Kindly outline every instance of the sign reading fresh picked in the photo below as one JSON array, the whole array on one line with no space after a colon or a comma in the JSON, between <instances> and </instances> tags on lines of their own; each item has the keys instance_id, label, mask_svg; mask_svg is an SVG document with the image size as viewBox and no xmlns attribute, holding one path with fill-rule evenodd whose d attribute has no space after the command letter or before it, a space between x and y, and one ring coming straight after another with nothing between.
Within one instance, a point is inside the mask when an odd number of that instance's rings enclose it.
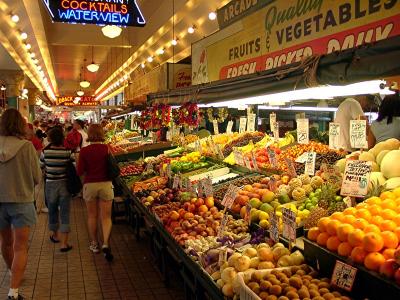
<instances>
[{"instance_id":1,"label":"sign reading fresh picked","mask_svg":"<svg viewBox=\"0 0 400 300\"><path fill-rule=\"evenodd\" d=\"M141 12L136 0L43 0L51 16L52 20L56 22L79 23L86 23L102 25L133 26L140 27L145 26L146 22Z\"/></svg>"}]
</instances>

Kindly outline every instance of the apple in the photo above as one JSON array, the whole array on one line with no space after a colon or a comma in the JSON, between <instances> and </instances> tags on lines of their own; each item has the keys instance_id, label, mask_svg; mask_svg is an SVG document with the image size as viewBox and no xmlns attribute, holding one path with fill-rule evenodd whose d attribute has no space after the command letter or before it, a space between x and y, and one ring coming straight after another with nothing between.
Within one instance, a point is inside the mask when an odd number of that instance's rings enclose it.
<instances>
[{"instance_id":1,"label":"apple","mask_svg":"<svg viewBox=\"0 0 400 300\"><path fill-rule=\"evenodd\" d=\"M198 198L195 203L196 207L200 207L200 206L204 205L204 200L202 198Z\"/></svg>"},{"instance_id":2,"label":"apple","mask_svg":"<svg viewBox=\"0 0 400 300\"><path fill-rule=\"evenodd\" d=\"M209 208L215 207L214 206L214 198L211 196L209 196L209 198L208 196L204 202L205 205Z\"/></svg>"},{"instance_id":3,"label":"apple","mask_svg":"<svg viewBox=\"0 0 400 300\"><path fill-rule=\"evenodd\" d=\"M400 285L400 268L398 269L397 270L394 275L394 278L397 284Z\"/></svg>"},{"instance_id":4,"label":"apple","mask_svg":"<svg viewBox=\"0 0 400 300\"><path fill-rule=\"evenodd\" d=\"M380 266L379 273L384 276L388 278L393 278L396 272L399 268L399 264L397 264L396 260L392 259L390 259L386 261Z\"/></svg>"},{"instance_id":5,"label":"apple","mask_svg":"<svg viewBox=\"0 0 400 300\"><path fill-rule=\"evenodd\" d=\"M198 209L199 212L207 212L208 211L208 207L207 206L203 204L204 205L199 206Z\"/></svg>"},{"instance_id":6,"label":"apple","mask_svg":"<svg viewBox=\"0 0 400 300\"><path fill-rule=\"evenodd\" d=\"M170 217L169 215L170 219L171 219L175 221L179 219L179 217L180 217L178 212L177 211L173 211L170 213Z\"/></svg>"}]
</instances>

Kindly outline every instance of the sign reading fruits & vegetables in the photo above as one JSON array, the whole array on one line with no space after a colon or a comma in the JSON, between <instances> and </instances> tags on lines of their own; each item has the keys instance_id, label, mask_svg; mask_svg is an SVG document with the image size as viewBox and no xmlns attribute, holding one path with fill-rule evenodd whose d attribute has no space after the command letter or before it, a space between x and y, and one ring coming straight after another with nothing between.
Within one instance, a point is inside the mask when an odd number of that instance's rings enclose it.
<instances>
[{"instance_id":1,"label":"sign reading fruits & vegetables","mask_svg":"<svg viewBox=\"0 0 400 300\"><path fill-rule=\"evenodd\" d=\"M372 162L370 161L351 160L347 160L343 178L341 189L341 195L344 196L359 197L363 197L367 194L369 181L372 167Z\"/></svg>"},{"instance_id":2,"label":"sign reading fruits & vegetables","mask_svg":"<svg viewBox=\"0 0 400 300\"><path fill-rule=\"evenodd\" d=\"M56 0L43 0L54 22L80 23L104 25L130 26L141 27L146 26L146 22L138 5L136 0Z\"/></svg>"}]
</instances>

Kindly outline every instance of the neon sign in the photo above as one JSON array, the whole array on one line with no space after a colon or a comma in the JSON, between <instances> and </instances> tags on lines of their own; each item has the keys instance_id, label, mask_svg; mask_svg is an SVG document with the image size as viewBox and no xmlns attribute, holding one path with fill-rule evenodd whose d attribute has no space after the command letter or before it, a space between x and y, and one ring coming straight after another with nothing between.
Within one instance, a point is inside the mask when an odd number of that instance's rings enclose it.
<instances>
[{"instance_id":1,"label":"neon sign","mask_svg":"<svg viewBox=\"0 0 400 300\"><path fill-rule=\"evenodd\" d=\"M57 22L80 23L85 23L103 25L132 26L142 27L145 26L146 22L141 12L136 0L43 0L50 14L53 21Z\"/></svg>"}]
</instances>

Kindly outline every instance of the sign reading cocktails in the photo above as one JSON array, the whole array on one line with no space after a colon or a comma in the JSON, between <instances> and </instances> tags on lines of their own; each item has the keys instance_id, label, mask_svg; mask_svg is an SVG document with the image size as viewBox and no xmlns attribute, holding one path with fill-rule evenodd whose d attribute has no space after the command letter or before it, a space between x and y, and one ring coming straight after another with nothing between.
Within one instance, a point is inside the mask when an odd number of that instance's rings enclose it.
<instances>
[{"instance_id":1,"label":"sign reading cocktails","mask_svg":"<svg viewBox=\"0 0 400 300\"><path fill-rule=\"evenodd\" d=\"M144 27L146 22L135 0L43 0L54 22L82 23L86 23L104 25L133 26Z\"/></svg>"}]
</instances>

